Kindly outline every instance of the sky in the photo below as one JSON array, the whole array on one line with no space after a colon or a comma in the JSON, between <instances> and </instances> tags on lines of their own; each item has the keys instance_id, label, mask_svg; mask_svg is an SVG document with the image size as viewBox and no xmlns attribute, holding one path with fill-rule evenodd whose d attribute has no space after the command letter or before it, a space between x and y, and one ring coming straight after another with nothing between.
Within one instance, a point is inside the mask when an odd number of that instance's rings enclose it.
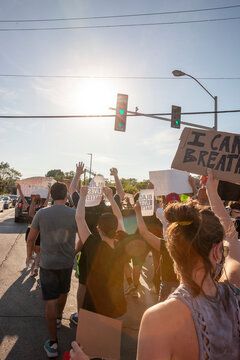
<instances>
[{"instance_id":1,"label":"sky","mask_svg":"<svg viewBox=\"0 0 240 360\"><path fill-rule=\"evenodd\" d=\"M175 22L236 17L240 17L240 7L211 11L119 18L111 18L38 22L16 22L22 20L63 19L77 17L91 17L175 11L210 8L234 5L240 5L240 1L206 0L159 1L155 0L124 0L120 1L110 0L50 0L13 0L0 3L0 93L1 99L0 116L9 115L39 116L115 114L109 107L116 107L117 93L129 94L128 109L134 112L136 105L141 113L170 113L172 104L181 106L183 112L214 111L214 101L194 80L187 78L174 78L171 71L178 69L197 78L213 96L218 96L218 110L240 110L240 78L240 44L239 39L240 19L209 22L144 26L65 29L55 30L3 31L3 29L28 29L59 27L78 27L125 24ZM114 131L114 116L110 118L99 118L8 119L0 118L0 161L8 162L10 166L21 172L23 178L34 176L44 176L50 169L74 170L77 162L82 161L89 167L92 152L92 170L109 178L109 168L118 167L119 177L143 179L148 179L148 172L154 170L169 169L177 149L183 125L180 130L171 128L169 122L143 117L128 117L125 133ZM218 130L240 134L240 113L218 115ZM181 120L213 127L215 115L183 115ZM160 77L168 79L125 79L120 77ZM36 77L17 77L11 75L31 75ZM239 78L225 80L208 78ZM7 20L16 20L13 22L3 22ZM115 77L110 79L98 77Z\"/></svg>"}]
</instances>

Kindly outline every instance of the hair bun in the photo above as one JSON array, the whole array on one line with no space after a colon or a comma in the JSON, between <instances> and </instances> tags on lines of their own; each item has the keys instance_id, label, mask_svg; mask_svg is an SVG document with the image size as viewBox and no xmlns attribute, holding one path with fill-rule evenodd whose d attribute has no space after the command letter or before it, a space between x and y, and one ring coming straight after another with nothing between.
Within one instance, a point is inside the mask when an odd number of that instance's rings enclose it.
<instances>
[{"instance_id":1,"label":"hair bun","mask_svg":"<svg viewBox=\"0 0 240 360\"><path fill-rule=\"evenodd\" d=\"M175 222L183 226L194 225L198 226L199 224L199 210L195 207L193 202L190 202L186 204L180 203L173 203L168 205L165 210L164 213L166 219L170 224Z\"/></svg>"}]
</instances>

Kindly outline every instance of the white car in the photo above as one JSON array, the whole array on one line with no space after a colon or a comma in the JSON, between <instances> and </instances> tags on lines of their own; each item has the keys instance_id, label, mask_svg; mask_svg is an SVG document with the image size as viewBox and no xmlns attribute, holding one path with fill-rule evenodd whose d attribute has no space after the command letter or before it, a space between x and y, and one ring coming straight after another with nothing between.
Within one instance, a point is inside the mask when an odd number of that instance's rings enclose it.
<instances>
[{"instance_id":1,"label":"white car","mask_svg":"<svg viewBox=\"0 0 240 360\"><path fill-rule=\"evenodd\" d=\"M3 212L4 208L4 199L3 201L2 197L0 197L0 212Z\"/></svg>"},{"instance_id":2,"label":"white car","mask_svg":"<svg viewBox=\"0 0 240 360\"><path fill-rule=\"evenodd\" d=\"M9 209L12 205L12 201L10 197L8 196L3 196L2 199L4 202L4 209Z\"/></svg>"}]
</instances>

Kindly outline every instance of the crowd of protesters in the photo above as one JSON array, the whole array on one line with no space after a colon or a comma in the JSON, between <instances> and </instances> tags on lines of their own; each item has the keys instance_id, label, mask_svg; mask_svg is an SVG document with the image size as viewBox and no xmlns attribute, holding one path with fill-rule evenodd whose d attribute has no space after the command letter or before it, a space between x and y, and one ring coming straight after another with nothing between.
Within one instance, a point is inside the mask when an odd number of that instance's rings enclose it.
<instances>
[{"instance_id":1,"label":"crowd of protesters","mask_svg":"<svg viewBox=\"0 0 240 360\"><path fill-rule=\"evenodd\" d=\"M43 344L48 357L58 357L57 329L61 327L62 315L71 284L71 273L76 255L79 283L77 294L77 310L69 319L77 326L79 309L83 309L116 319L124 319L127 311L126 296L138 297L138 291L141 269L148 253L152 252L154 289L158 294L158 303L146 311L142 319L139 334L137 356L137 360L165 360L169 359L200 360L240 359L240 246L238 242L240 222L240 201L230 202L226 208L217 192L218 183L209 169L208 177L199 184L190 176L189 182L193 190L186 202L181 202L178 194L169 194L161 204L155 204L155 214L150 217L142 216L137 193L134 198L134 204L127 200L119 178L117 169L112 168L109 173L114 176L116 188L103 187L104 198L97 207L85 207L88 187L81 185L78 193L80 178L85 171L83 163L77 163L75 175L68 190L65 184L57 182L51 186L47 200L34 195L30 206L26 201L18 185L18 189L24 205L29 211L29 227L27 233L27 255L26 262L31 268L30 276L37 276L40 261L40 280L43 298L46 302L46 320L49 332L49 339ZM90 359L77 343L73 341L69 359L84 360ZM48 206L50 194L54 205ZM131 230L127 232L125 228L127 222ZM123 202L128 211L123 211ZM154 187L149 181L149 189Z\"/></svg>"}]
</instances>

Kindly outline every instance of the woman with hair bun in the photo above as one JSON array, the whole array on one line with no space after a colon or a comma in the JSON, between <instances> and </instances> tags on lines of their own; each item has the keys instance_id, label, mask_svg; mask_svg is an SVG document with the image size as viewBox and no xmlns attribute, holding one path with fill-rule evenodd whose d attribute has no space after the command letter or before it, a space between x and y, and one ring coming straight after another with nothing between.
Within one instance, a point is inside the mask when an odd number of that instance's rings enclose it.
<instances>
[{"instance_id":1,"label":"woman with hair bun","mask_svg":"<svg viewBox=\"0 0 240 360\"><path fill-rule=\"evenodd\" d=\"M186 204L180 203L169 204L165 211L165 217L168 223L167 234L167 246L174 263L175 271L181 284L167 300L148 309L142 319L139 336L137 360L168 360L172 359L183 360L218 360L222 359L240 360L240 313L238 301L240 280L240 248L236 231L232 222L225 209L217 191L218 181L213 179L212 171L208 170L207 192L212 211L191 202ZM148 234L142 222L140 206L136 206L136 211L140 233L153 244L157 244L158 238Z\"/></svg>"}]
</instances>

